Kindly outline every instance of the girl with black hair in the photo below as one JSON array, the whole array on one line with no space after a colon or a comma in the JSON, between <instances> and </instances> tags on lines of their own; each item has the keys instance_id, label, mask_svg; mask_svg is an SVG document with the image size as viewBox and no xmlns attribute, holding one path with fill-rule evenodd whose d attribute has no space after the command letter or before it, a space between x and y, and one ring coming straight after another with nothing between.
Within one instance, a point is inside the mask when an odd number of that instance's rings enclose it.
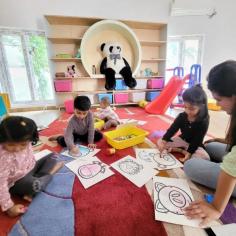
<instances>
[{"instance_id":1,"label":"girl with black hair","mask_svg":"<svg viewBox=\"0 0 236 236\"><path fill-rule=\"evenodd\" d=\"M179 114L165 134L162 139L159 139L157 144L159 149L161 153L166 149L169 151L176 151L184 154L184 157L179 160L184 162L192 157L199 157L205 159L209 159L208 153L204 150L203 145L203 140L206 133L208 129L209 123L209 118L207 106L207 97L204 91L199 84L186 90L183 94L183 99L185 111ZM181 131L181 135L172 138L179 130Z\"/></svg>"},{"instance_id":2,"label":"girl with black hair","mask_svg":"<svg viewBox=\"0 0 236 236\"><path fill-rule=\"evenodd\" d=\"M236 118L236 61L226 61L217 65L210 70L208 77L208 87L220 107L231 117L230 124L226 137L222 143L220 139L210 140L211 141L215 141L207 144L206 149L209 153L213 161L220 162L219 154L225 154L221 156L221 161L224 160L221 164L194 158L186 162L184 168L185 173L194 181L211 188L216 189L213 202L209 204L204 201L195 201L186 208L186 215L192 219L197 218L201 219L201 225L204 225L211 221L219 218L223 212L231 196L236 197ZM227 146L223 144L224 142Z\"/></svg>"},{"instance_id":3,"label":"girl with black hair","mask_svg":"<svg viewBox=\"0 0 236 236\"><path fill-rule=\"evenodd\" d=\"M9 116L0 123L0 204L2 211L5 211L9 216L13 217L25 212L26 208L21 204L15 204L11 198L11 194L15 194L24 197L24 199L31 201L33 196L38 192L44 189L51 179L53 174L60 168L61 168L63 163L57 161L47 156L42 158L36 162L32 149L31 143L36 143L38 140L38 134L37 127L34 121L28 118L17 116Z\"/></svg>"}]
</instances>

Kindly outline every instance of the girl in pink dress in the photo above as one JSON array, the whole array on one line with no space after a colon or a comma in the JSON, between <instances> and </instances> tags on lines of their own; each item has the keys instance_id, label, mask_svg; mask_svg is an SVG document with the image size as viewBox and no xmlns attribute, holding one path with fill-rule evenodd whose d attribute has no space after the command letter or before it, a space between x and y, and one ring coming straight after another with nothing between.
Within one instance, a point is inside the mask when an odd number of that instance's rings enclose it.
<instances>
[{"instance_id":1,"label":"girl in pink dress","mask_svg":"<svg viewBox=\"0 0 236 236\"><path fill-rule=\"evenodd\" d=\"M0 208L8 214L8 215L13 217L25 212L26 208L21 204L15 204L11 197L14 194L21 196L30 201L36 193L42 191L52 178L52 174L56 172L62 165L62 163L58 163L53 159L48 156L42 158L36 162L33 152L31 144L38 142L38 134L37 127L34 121L28 118L17 116L9 116L0 123Z\"/></svg>"}]
</instances>

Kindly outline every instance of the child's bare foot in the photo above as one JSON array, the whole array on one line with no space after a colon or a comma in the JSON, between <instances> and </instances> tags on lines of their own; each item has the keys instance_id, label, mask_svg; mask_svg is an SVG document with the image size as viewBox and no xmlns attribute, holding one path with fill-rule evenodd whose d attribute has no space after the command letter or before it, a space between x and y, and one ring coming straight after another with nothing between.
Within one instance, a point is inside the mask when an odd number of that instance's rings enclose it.
<instances>
[{"instance_id":1,"label":"child's bare foot","mask_svg":"<svg viewBox=\"0 0 236 236\"><path fill-rule=\"evenodd\" d=\"M63 167L64 163L65 162L58 162L58 163L54 165L54 166L49 172L49 174L53 175L54 174L60 169Z\"/></svg>"},{"instance_id":2,"label":"child's bare foot","mask_svg":"<svg viewBox=\"0 0 236 236\"><path fill-rule=\"evenodd\" d=\"M23 198L25 200L29 202L32 202L32 196L28 195L24 195Z\"/></svg>"},{"instance_id":3,"label":"child's bare foot","mask_svg":"<svg viewBox=\"0 0 236 236\"><path fill-rule=\"evenodd\" d=\"M50 136L48 139L48 141L57 141L57 138L61 135L52 135L54 136Z\"/></svg>"}]
</instances>

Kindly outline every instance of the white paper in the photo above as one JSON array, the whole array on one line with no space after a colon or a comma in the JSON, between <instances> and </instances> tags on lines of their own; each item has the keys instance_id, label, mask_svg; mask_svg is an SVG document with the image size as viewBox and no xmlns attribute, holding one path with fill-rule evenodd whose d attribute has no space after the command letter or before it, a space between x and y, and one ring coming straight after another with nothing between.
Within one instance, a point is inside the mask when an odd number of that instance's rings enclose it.
<instances>
[{"instance_id":1,"label":"white paper","mask_svg":"<svg viewBox=\"0 0 236 236\"><path fill-rule=\"evenodd\" d=\"M232 224L223 225L217 226L212 226L211 228L215 234L217 236L223 236L221 235L230 236L235 236L236 234L236 224L234 223Z\"/></svg>"},{"instance_id":2,"label":"white paper","mask_svg":"<svg viewBox=\"0 0 236 236\"><path fill-rule=\"evenodd\" d=\"M34 154L35 160L37 161L46 156L52 153L50 150L46 149L44 150L43 150Z\"/></svg>"},{"instance_id":3,"label":"white paper","mask_svg":"<svg viewBox=\"0 0 236 236\"><path fill-rule=\"evenodd\" d=\"M193 201L193 197L190 189L188 185L187 180L183 179L169 178L165 177L161 177L155 176L153 179L154 196L154 200L155 218L157 220L176 224L185 225L196 227L199 227L200 220L189 220L184 214L183 209L189 205Z\"/></svg>"},{"instance_id":4,"label":"white paper","mask_svg":"<svg viewBox=\"0 0 236 236\"><path fill-rule=\"evenodd\" d=\"M136 185L136 186L141 187L151 179L154 175L158 173L159 172L155 170L149 166L143 163L131 156L127 156L111 164L111 166L128 179Z\"/></svg>"},{"instance_id":5,"label":"white paper","mask_svg":"<svg viewBox=\"0 0 236 236\"><path fill-rule=\"evenodd\" d=\"M78 159L73 161L66 164L67 167L76 174L84 188L86 189L103 180L109 177L114 174L109 168L109 166L102 162L96 157L90 157L90 158L86 160Z\"/></svg>"},{"instance_id":6,"label":"white paper","mask_svg":"<svg viewBox=\"0 0 236 236\"><path fill-rule=\"evenodd\" d=\"M91 149L85 146L81 145L79 145L77 144L78 147L80 151L80 154L77 156L73 156L69 154L69 150L67 150L61 153L63 155L71 157L75 159L86 159L90 157L92 157L97 154L100 150L101 149Z\"/></svg>"},{"instance_id":7,"label":"white paper","mask_svg":"<svg viewBox=\"0 0 236 236\"><path fill-rule=\"evenodd\" d=\"M145 121L133 119L120 119L121 125L123 124L123 125L125 124L129 124L140 125L140 126L145 124L148 122Z\"/></svg>"},{"instance_id":8,"label":"white paper","mask_svg":"<svg viewBox=\"0 0 236 236\"><path fill-rule=\"evenodd\" d=\"M176 168L183 167L183 164L176 159L172 154L168 153L162 153L162 157L160 157L160 151L157 149L142 149L136 148L135 150L136 154L136 158L142 162L147 164L153 168L157 168L159 170L173 169Z\"/></svg>"}]
</instances>

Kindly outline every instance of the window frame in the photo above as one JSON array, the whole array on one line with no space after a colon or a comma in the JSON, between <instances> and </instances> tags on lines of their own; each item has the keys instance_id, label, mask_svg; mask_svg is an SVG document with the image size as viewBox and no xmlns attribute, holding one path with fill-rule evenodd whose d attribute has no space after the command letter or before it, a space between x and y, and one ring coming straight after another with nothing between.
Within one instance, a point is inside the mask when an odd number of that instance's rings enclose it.
<instances>
[{"instance_id":1,"label":"window frame","mask_svg":"<svg viewBox=\"0 0 236 236\"><path fill-rule=\"evenodd\" d=\"M33 65L31 62L31 56L29 52L30 51L29 40L29 36L33 35L40 36L44 37L45 39L47 53L49 53L47 40L46 33L43 31L29 30L12 28L4 27L0 27L0 82L2 90L0 92L4 92L8 93L10 98L12 107L16 108L19 107L27 107L42 106L55 105L55 93L51 74L50 65L49 59L48 62L49 72L50 76L49 80L52 87L53 99L41 100L36 100L37 95L36 84L36 79L34 75L33 69ZM8 68L6 56L2 39L2 35L12 35L19 36L21 39L22 49L25 65L30 92L31 97L31 101L16 101L13 87L10 75Z\"/></svg>"},{"instance_id":2,"label":"window frame","mask_svg":"<svg viewBox=\"0 0 236 236\"><path fill-rule=\"evenodd\" d=\"M198 64L202 65L203 57L204 43L205 39L205 35L199 34L193 35L185 35L169 36L168 39L168 43L172 41L176 41L180 43L180 48L178 58L179 58L179 62L180 64L176 66L185 68L184 67L184 60L185 40L198 40L199 42L199 46L198 51L197 60L196 64ZM166 68L169 69L175 69L173 68ZM185 74L188 74L186 72L185 70ZM189 67L189 71L190 73L190 69Z\"/></svg>"}]
</instances>

